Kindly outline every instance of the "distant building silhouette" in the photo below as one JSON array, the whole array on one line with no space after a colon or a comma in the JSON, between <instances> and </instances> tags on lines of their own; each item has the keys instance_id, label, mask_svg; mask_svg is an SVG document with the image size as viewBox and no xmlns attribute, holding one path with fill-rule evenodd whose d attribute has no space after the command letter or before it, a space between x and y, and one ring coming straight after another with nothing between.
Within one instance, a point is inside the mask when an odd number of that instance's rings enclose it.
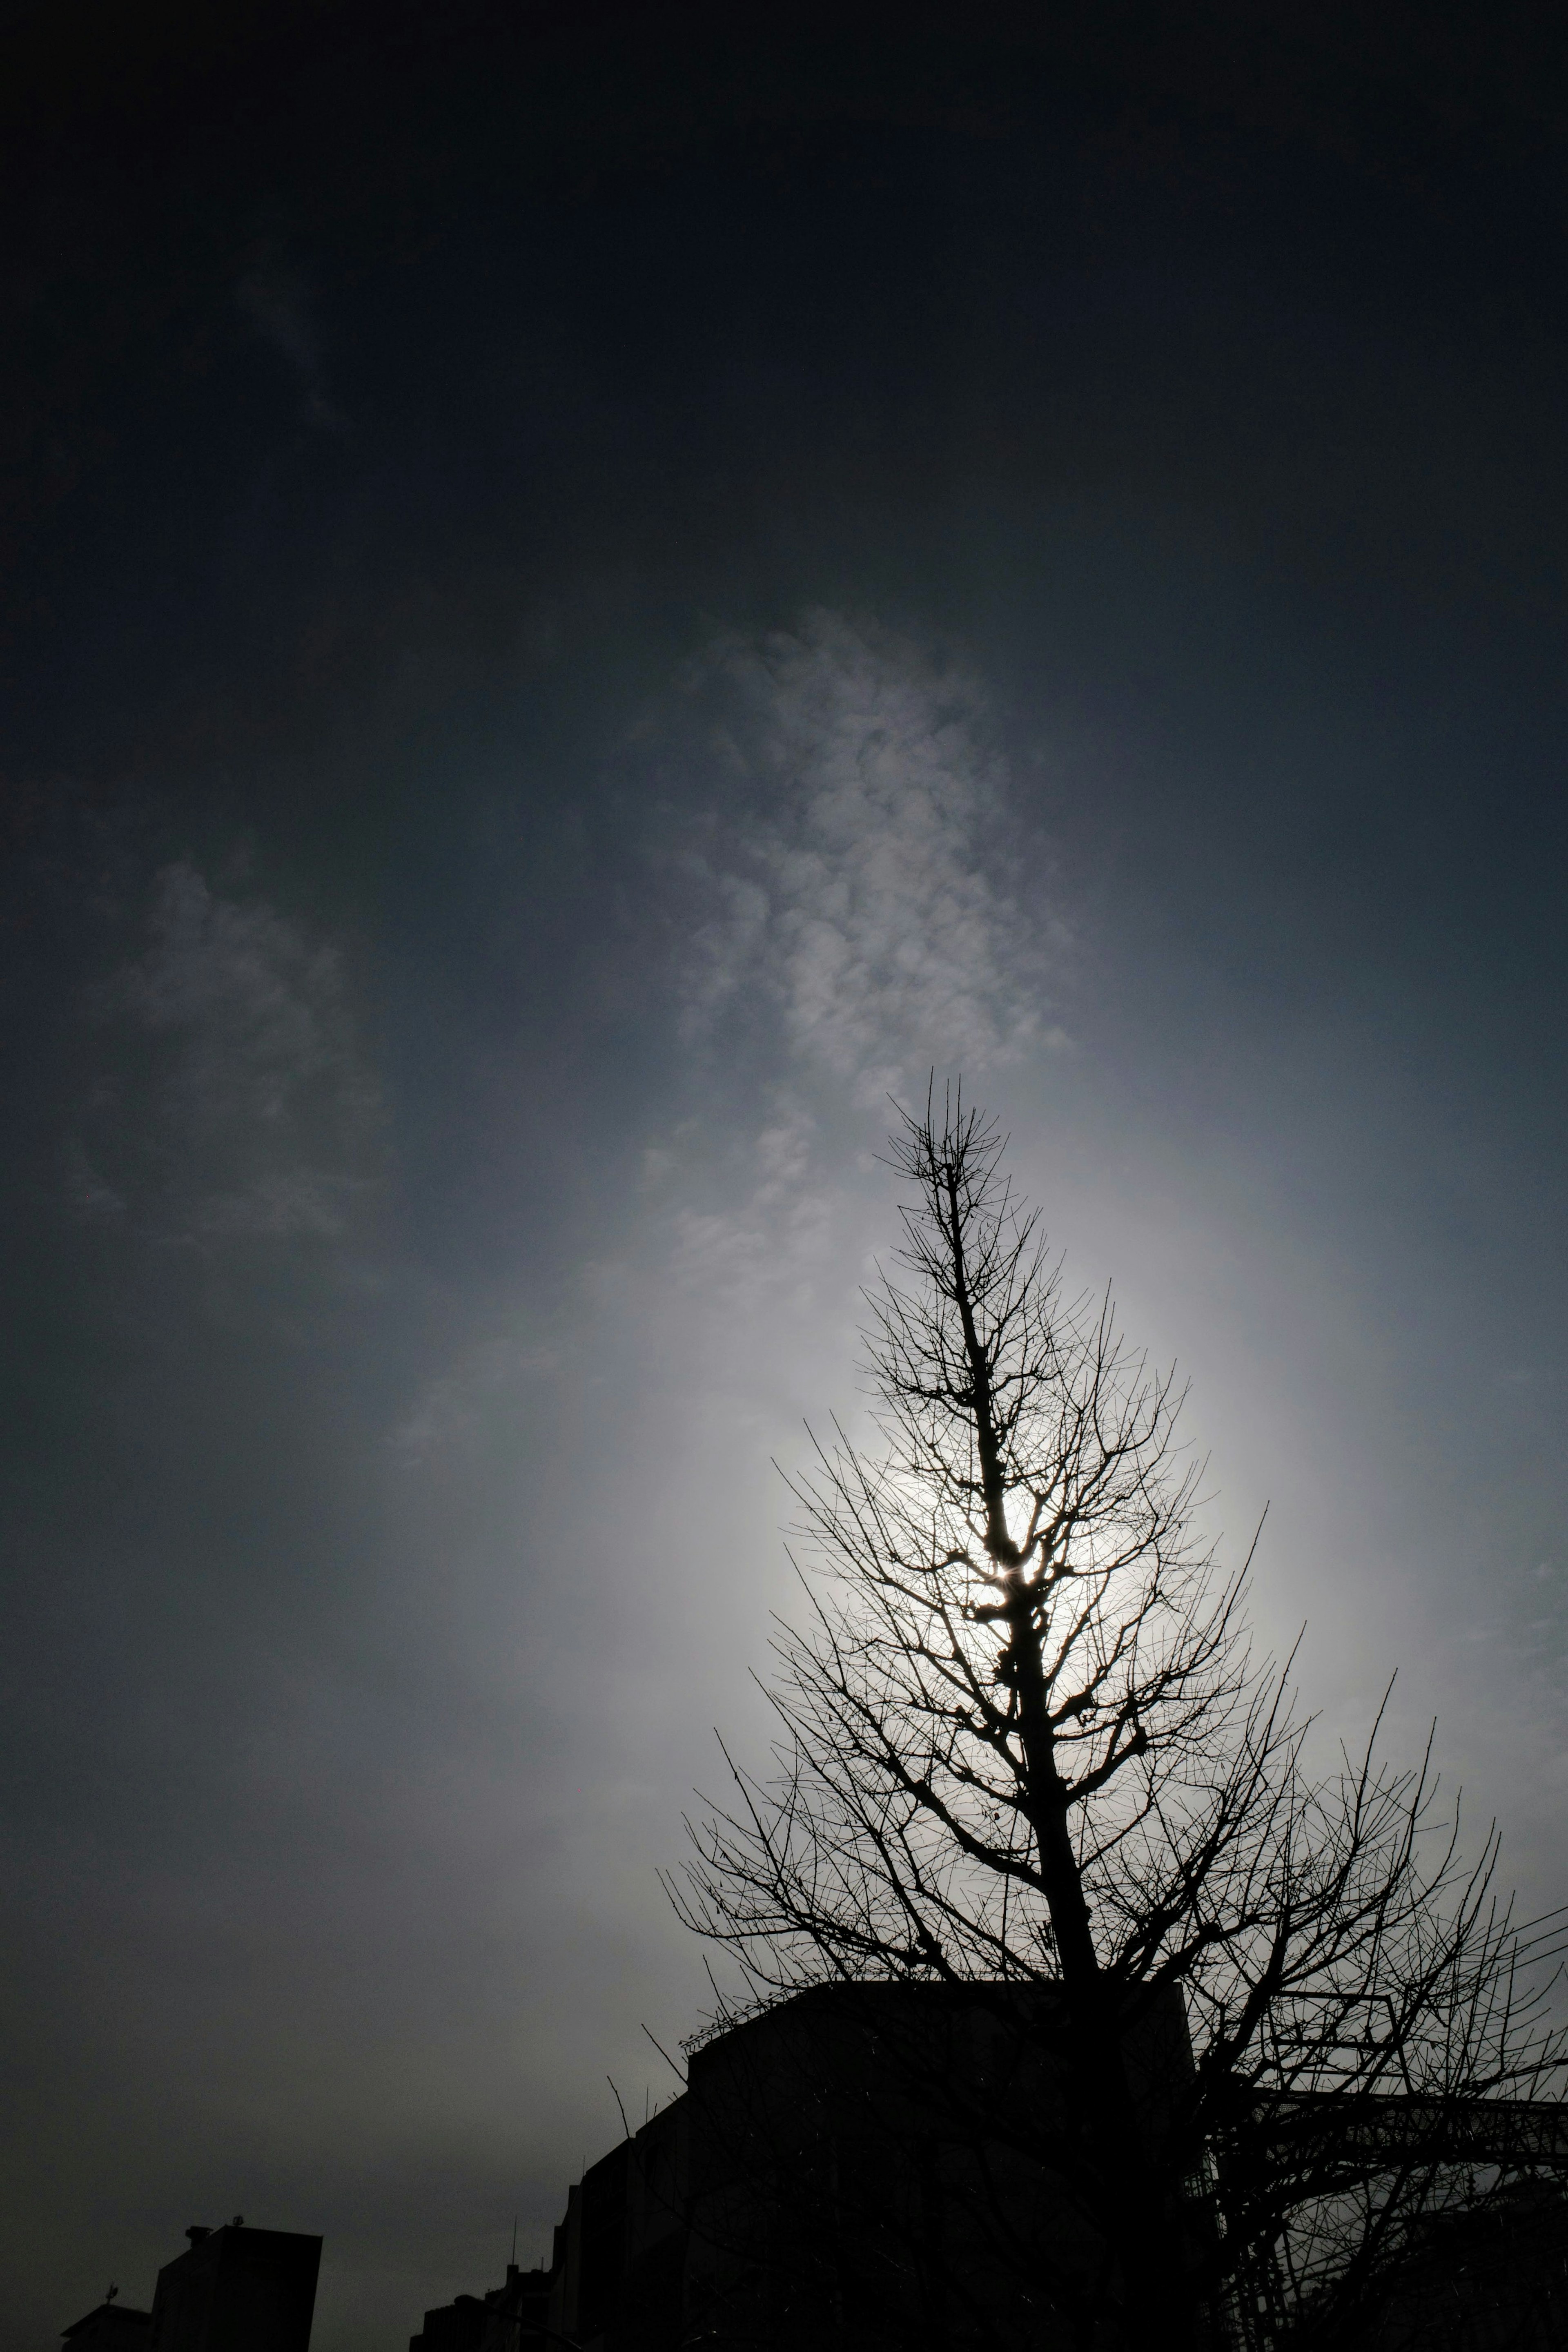
<instances>
[{"instance_id":1,"label":"distant building silhouette","mask_svg":"<svg viewBox=\"0 0 1568 2352\"><path fill-rule=\"evenodd\" d=\"M188 2250L160 2270L152 2313L128 2308L110 2297L61 2333L71 2352L308 2352L322 2240L318 2236L247 2228L239 2218L216 2230L194 2225L187 2230Z\"/></svg>"},{"instance_id":2,"label":"distant building silhouette","mask_svg":"<svg viewBox=\"0 0 1568 2352\"><path fill-rule=\"evenodd\" d=\"M411 2339L410 2352L517 2352L524 2343L536 2346L547 2340L541 2333L548 2326L552 2273L543 2269L523 2272L508 2263L504 2284L481 2297L459 2294L453 2304L425 2312L423 2330Z\"/></svg>"}]
</instances>

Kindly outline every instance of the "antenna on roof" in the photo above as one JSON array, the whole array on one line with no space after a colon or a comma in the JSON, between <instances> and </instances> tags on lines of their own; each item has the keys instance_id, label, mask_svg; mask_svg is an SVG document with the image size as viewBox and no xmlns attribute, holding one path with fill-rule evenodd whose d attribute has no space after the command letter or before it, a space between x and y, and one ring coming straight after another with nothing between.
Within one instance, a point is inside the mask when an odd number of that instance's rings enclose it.
<instances>
[{"instance_id":1,"label":"antenna on roof","mask_svg":"<svg viewBox=\"0 0 1568 2352\"><path fill-rule=\"evenodd\" d=\"M105 2299L105 2304L111 2304L116 2298L120 2291L117 2284L110 2283L106 2291Z\"/></svg>"},{"instance_id":2,"label":"antenna on roof","mask_svg":"<svg viewBox=\"0 0 1568 2352\"><path fill-rule=\"evenodd\" d=\"M517 2228L517 2217L515 2213L511 2247L511 2265L515 2270L516 2264Z\"/></svg>"}]
</instances>

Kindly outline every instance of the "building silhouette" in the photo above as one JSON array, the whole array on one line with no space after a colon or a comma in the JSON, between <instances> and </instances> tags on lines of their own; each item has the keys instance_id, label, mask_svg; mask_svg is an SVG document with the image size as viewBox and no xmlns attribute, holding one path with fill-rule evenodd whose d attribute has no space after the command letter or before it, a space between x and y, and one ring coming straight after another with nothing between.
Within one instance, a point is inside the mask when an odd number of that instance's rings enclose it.
<instances>
[{"instance_id":1,"label":"building silhouette","mask_svg":"<svg viewBox=\"0 0 1568 2352\"><path fill-rule=\"evenodd\" d=\"M1483 2211L1434 2215L1395 2276L1365 2338L1366 2352L1560 2352L1568 2342L1568 2200L1527 2182Z\"/></svg>"},{"instance_id":2,"label":"building silhouette","mask_svg":"<svg viewBox=\"0 0 1568 2352\"><path fill-rule=\"evenodd\" d=\"M1062 2004L1050 1988L873 1984L814 1988L692 2048L685 2090L571 2185L547 2271L507 2272L505 2286L430 2312L409 2352L1051 2352L1082 2340L1103 2290L1103 2249L1048 2153L1071 2145ZM1568 2201L1550 2184L1521 2176L1518 2187L1480 2209L1428 2216L1344 2342L1347 2352L1563 2352L1568 2344ZM1408 2096L1345 2103L1304 2095L1275 2101L1243 2147L1243 2160L1377 2171L1404 2161L1568 2175L1568 2109L1542 2102L1445 2105ZM1157 2137L1193 2082L1193 2061L1179 1994L1151 2004L1124 2044L1129 2085L1144 2123ZM1272 2352L1291 2326L1288 2304L1260 2277L1208 2314L1216 2352ZM1206 2186L1196 2176L1177 2229L1195 2253L1216 2226Z\"/></svg>"},{"instance_id":3,"label":"building silhouette","mask_svg":"<svg viewBox=\"0 0 1568 2352\"><path fill-rule=\"evenodd\" d=\"M556 2341L594 2352L675 2352L680 2346L796 2347L990 2344L1000 2351L1039 2344L1051 2333L1051 2311L1020 2294L1019 2279L1077 2276L1087 2295L1099 2249L1042 2202L1036 2147L1064 2105L1061 2001L1051 1991L1011 1986L873 1985L816 1988L716 2035L690 2052L686 2089L570 2187L548 2271L531 2273L525 2296L466 2298L428 2315L410 2352L521 2352ZM1156 2126L1192 2074L1180 1999L1164 1999L1127 2037L1128 2069L1136 2100Z\"/></svg>"},{"instance_id":4,"label":"building silhouette","mask_svg":"<svg viewBox=\"0 0 1568 2352\"><path fill-rule=\"evenodd\" d=\"M540 2346L547 2342L552 2273L543 2268L524 2272L510 2263L503 2285L482 2296L458 2295L453 2304L425 2312L423 2330L411 2339L411 2352L518 2352L521 2345Z\"/></svg>"},{"instance_id":5,"label":"building silhouette","mask_svg":"<svg viewBox=\"0 0 1568 2352\"><path fill-rule=\"evenodd\" d=\"M62 2337L74 2352L151 2352L152 2314L122 2305L112 2299L112 2294L83 2317L62 2331Z\"/></svg>"},{"instance_id":6,"label":"building silhouette","mask_svg":"<svg viewBox=\"0 0 1568 2352\"><path fill-rule=\"evenodd\" d=\"M219 2228L193 2226L186 2230L187 2250L160 2269L152 2313L129 2309L110 2298L62 2333L72 2352L308 2352L322 2241L319 2236L248 2228L239 2217Z\"/></svg>"}]
</instances>

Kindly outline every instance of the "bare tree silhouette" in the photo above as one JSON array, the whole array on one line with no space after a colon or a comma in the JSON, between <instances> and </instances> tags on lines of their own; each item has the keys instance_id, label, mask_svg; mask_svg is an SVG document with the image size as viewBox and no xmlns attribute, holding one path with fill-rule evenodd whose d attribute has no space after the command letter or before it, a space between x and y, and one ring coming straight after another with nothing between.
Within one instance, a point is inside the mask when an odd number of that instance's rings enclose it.
<instances>
[{"instance_id":1,"label":"bare tree silhouette","mask_svg":"<svg viewBox=\"0 0 1568 2352\"><path fill-rule=\"evenodd\" d=\"M726 2026L804 1990L903 1984L1006 2021L1007 2087L924 2027L904 2052L941 2207L879 2187L879 2243L898 2204L911 2242L906 2263L928 2342L1310 2345L1362 2331L1437 2212L1497 2204L1568 2160L1568 2129L1551 2095L1568 2054L1549 2011L1558 1948L1552 1921L1521 1927L1495 1891L1496 1832L1468 1856L1427 1752L1408 1767L1383 1760L1379 1736L1316 1773L1284 1664L1254 1656L1243 1611L1245 1569L1227 1573L1199 1531L1202 1471L1177 1437L1181 1390L1121 1339L1110 1299L1072 1301L1005 1172L998 1127L957 1098L902 1118L892 1157L906 1189L897 1265L870 1294L866 1339L881 1444L870 1453L836 1433L796 1492L807 1616L776 1636L778 1743L762 1773L730 1761L731 1794L692 1826L695 1856L670 1886L685 1923L738 1964L716 2022ZM822 2176L791 2158L779 2179Z\"/></svg>"}]
</instances>

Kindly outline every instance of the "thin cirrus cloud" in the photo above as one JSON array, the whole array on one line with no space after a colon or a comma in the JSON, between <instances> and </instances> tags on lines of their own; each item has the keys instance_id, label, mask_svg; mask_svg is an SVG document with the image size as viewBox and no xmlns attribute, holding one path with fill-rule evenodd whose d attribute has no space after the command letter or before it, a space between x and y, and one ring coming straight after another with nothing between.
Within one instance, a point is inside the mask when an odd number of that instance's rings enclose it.
<instances>
[{"instance_id":1,"label":"thin cirrus cloud","mask_svg":"<svg viewBox=\"0 0 1568 2352\"><path fill-rule=\"evenodd\" d=\"M992 1068L1040 1043L1065 1042L1042 1012L1050 965L1065 942L1062 924L1024 909L1000 874L1005 845L1016 828L1007 763L994 745L988 696L975 676L882 628L817 609L795 631L717 640L686 672L681 683L706 722L706 748L739 814L717 820L717 840L692 864L716 905L697 931L684 982L685 1034L697 1043L737 1001L775 1009L789 1055L871 1104L908 1081L912 1068L934 1061Z\"/></svg>"},{"instance_id":2,"label":"thin cirrus cloud","mask_svg":"<svg viewBox=\"0 0 1568 2352\"><path fill-rule=\"evenodd\" d=\"M682 1037L698 1065L715 1068L749 1037L758 1065L777 1071L761 1116L731 1149L734 1185L724 1206L680 1208L673 1219L674 1269L734 1310L789 1286L800 1293L834 1258L841 1180L822 1169L825 1145L841 1158L847 1132L938 1066L978 1076L1069 1043L1051 1014L1051 984L1070 947L1042 840L1022 821L984 683L970 671L876 625L815 609L793 631L718 638L681 677L690 752L712 780L704 836L685 861L699 909L680 978ZM1027 907L1012 877L1031 876Z\"/></svg>"},{"instance_id":3,"label":"thin cirrus cloud","mask_svg":"<svg viewBox=\"0 0 1568 2352\"><path fill-rule=\"evenodd\" d=\"M155 877L143 948L91 992L88 1010L103 1051L68 1152L67 1190L80 1214L124 1223L152 1238L212 1248L238 1240L341 1242L375 1182L380 1121L379 1087L360 1046L340 951L264 903L219 895L192 863L180 859Z\"/></svg>"},{"instance_id":4,"label":"thin cirrus cloud","mask_svg":"<svg viewBox=\"0 0 1568 2352\"><path fill-rule=\"evenodd\" d=\"M423 1466L468 1446L508 1404L514 1404L520 1383L558 1373L563 1361L559 1349L513 1334L503 1334L475 1341L452 1367L442 1371L427 1383L413 1407L392 1430L390 1442L396 1456L410 1467Z\"/></svg>"}]
</instances>

